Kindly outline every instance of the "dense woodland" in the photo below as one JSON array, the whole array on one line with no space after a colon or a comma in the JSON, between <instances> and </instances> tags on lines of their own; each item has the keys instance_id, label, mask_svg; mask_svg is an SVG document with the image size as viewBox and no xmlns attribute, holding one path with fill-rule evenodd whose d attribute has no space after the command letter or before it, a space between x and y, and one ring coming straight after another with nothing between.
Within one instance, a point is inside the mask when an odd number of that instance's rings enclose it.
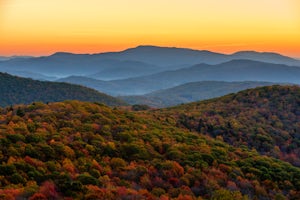
<instances>
[{"instance_id":1,"label":"dense woodland","mask_svg":"<svg viewBox=\"0 0 300 200\"><path fill-rule=\"evenodd\" d=\"M55 102L67 100L77 100L93 102L100 102L112 106L118 105L122 105L127 104L120 100L92 89L77 85L65 83L61 83L41 81L34 80L27 78L23 78L15 76L0 72L0 92L1 96L0 101L0 106L7 106L17 104L27 104L31 103L35 101L40 101L45 103L50 102Z\"/></svg>"},{"instance_id":2,"label":"dense woodland","mask_svg":"<svg viewBox=\"0 0 300 200\"><path fill-rule=\"evenodd\" d=\"M31 200L39 199L186 199L298 199L300 195L300 170L294 162L286 162L276 158L271 147L266 149L269 140L273 141L278 153L278 158L285 160L292 155L297 159L297 146L287 152L290 144L297 145L296 138L299 134L299 87L278 86L250 90L217 99L164 110L148 111L130 111L120 108L110 108L101 104L72 101L45 104L39 103L7 107L0 110L0 199L26 198ZM265 143L251 143L252 136L261 142L268 138ZM269 123L274 123L274 132L269 131ZM280 142L283 132L285 137L284 141ZM248 141L243 139L249 134ZM220 128L221 124L225 126L224 130ZM220 132L211 132L211 128ZM278 106L278 111L271 109ZM279 137L272 138L275 134ZM246 122L251 123L247 127ZM238 134L235 138L232 134Z\"/></svg>"},{"instance_id":3,"label":"dense woodland","mask_svg":"<svg viewBox=\"0 0 300 200\"><path fill-rule=\"evenodd\" d=\"M296 86L268 86L255 89L251 89L219 98L185 105L167 109L157 112L168 117L172 116L173 124L182 127L223 140L227 143L237 147L244 146L251 149L253 148L262 154L274 157L289 162L294 165L300 167L300 87Z\"/></svg>"}]
</instances>

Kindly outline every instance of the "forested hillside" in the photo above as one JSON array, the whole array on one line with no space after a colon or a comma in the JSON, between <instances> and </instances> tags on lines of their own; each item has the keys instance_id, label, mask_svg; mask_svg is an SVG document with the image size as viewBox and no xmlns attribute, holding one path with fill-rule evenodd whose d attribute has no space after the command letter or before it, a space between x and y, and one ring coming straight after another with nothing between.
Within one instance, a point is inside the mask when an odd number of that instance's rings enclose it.
<instances>
[{"instance_id":1,"label":"forested hillside","mask_svg":"<svg viewBox=\"0 0 300 200\"><path fill-rule=\"evenodd\" d=\"M246 146L233 147L223 142L222 138L214 139L195 132L190 132L184 128L177 128L174 124L172 117L164 118L161 113L131 112L116 108L112 109L101 104L85 103L77 101L68 101L48 104L36 103L25 106L17 106L0 109L0 199L63 199L129 199L237 199L297 199L300 194L300 169L280 160L260 155L254 150L248 150ZM256 97L248 96L250 103ZM293 124L288 120L286 124Z\"/></svg>"},{"instance_id":2,"label":"forested hillside","mask_svg":"<svg viewBox=\"0 0 300 200\"><path fill-rule=\"evenodd\" d=\"M168 118L172 117L174 125L182 127L223 140L228 143L237 147L243 146L256 149L260 153L287 161L298 167L300 166L300 86L267 86L261 88L245 90L241 92L210 100L185 105L163 110L164 111L157 111Z\"/></svg>"},{"instance_id":3,"label":"forested hillside","mask_svg":"<svg viewBox=\"0 0 300 200\"><path fill-rule=\"evenodd\" d=\"M54 102L66 100L77 100L104 103L108 105L123 105L127 104L120 100L105 94L99 92L92 89L77 85L62 83L48 82L38 81L26 78L22 78L4 73L0 73L0 106L6 106L16 104L25 104L34 102L38 101L45 102Z\"/></svg>"}]
</instances>

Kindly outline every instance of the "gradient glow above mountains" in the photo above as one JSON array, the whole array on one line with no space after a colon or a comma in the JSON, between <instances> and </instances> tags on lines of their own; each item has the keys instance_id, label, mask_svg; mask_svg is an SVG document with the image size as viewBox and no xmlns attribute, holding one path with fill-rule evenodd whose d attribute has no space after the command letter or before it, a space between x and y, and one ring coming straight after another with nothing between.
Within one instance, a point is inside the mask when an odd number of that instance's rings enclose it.
<instances>
[{"instance_id":1,"label":"gradient glow above mountains","mask_svg":"<svg viewBox=\"0 0 300 200\"><path fill-rule=\"evenodd\" d=\"M155 1L135 0L125 1L121 0L103 1L91 0L87 1L79 0L75 1L67 0L46 0L42 1L34 0L23 1L19 0L1 0L0 5L0 55L41 55L50 54L57 51L64 51L80 53L85 53L120 50L141 44L149 44L167 46L187 47L197 49L204 49L229 53L240 50L274 51L296 57L300 56L299 48L300 44L300 4L298 0L248 0L244 1L232 0L223 1L215 0L177 0Z\"/></svg>"}]
</instances>

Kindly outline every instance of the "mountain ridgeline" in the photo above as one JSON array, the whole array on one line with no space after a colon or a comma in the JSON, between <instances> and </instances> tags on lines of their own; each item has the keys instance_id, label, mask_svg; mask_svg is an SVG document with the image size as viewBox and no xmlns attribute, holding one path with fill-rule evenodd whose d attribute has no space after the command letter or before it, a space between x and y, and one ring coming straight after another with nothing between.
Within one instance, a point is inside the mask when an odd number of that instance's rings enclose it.
<instances>
[{"instance_id":1,"label":"mountain ridgeline","mask_svg":"<svg viewBox=\"0 0 300 200\"><path fill-rule=\"evenodd\" d=\"M81 86L64 83L46 82L33 80L31 79L18 77L3 73L0 73L0 106L7 106L15 104L27 104L38 101L45 102L54 102L66 100L77 100L95 102L104 103L108 105L114 106L127 104L120 100L105 94L99 92L92 89Z\"/></svg>"},{"instance_id":2,"label":"mountain ridgeline","mask_svg":"<svg viewBox=\"0 0 300 200\"><path fill-rule=\"evenodd\" d=\"M290 160L290 158L299 158L299 144L300 88L295 86L273 86L253 89L211 100L165 109L134 112L118 108L111 109L105 105L75 101L69 101L45 104L41 103L0 109L0 186L0 197L6 199L60 199L64 198L85 199L217 199L297 199L300 194L300 169L296 160Z\"/></svg>"},{"instance_id":3,"label":"mountain ridgeline","mask_svg":"<svg viewBox=\"0 0 300 200\"><path fill-rule=\"evenodd\" d=\"M120 52L116 52L95 54L76 54L59 52L49 56L37 57L18 57L0 61L0 71L10 73L10 71L18 72L19 71L40 74L44 76L55 77L80 76L85 76L103 80L114 80L122 78L130 78L139 75L149 75L153 73L183 68L202 63L214 65L238 59L248 59L256 61L295 66L300 66L300 61L295 59L284 56L274 53L262 53L251 51L238 52L234 54L229 55L211 52L180 48L174 48L150 46L138 46L138 47L125 50ZM54 80L52 78L48 80Z\"/></svg>"}]
</instances>

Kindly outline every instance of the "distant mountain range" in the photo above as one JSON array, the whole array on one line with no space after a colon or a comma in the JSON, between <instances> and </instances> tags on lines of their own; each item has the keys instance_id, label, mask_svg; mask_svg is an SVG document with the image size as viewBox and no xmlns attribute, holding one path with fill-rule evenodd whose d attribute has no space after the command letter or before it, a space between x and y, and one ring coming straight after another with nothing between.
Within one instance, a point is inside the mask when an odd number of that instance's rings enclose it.
<instances>
[{"instance_id":1,"label":"distant mountain range","mask_svg":"<svg viewBox=\"0 0 300 200\"><path fill-rule=\"evenodd\" d=\"M0 61L0 71L4 72L11 71L23 71L40 74L47 76L65 77L73 75L80 76L88 76L103 80L111 80L134 77L142 75L148 75L159 71L174 70L202 63L210 64L214 65L230 61L236 59L247 59L278 64L300 66L300 61L292 58L273 53L262 53L251 51L247 51L239 52L229 55L211 52L180 48L176 48L149 46L138 46L138 47L119 52L115 52L95 54L76 54L59 52L50 56L36 57L23 57L11 58L5 61ZM116 71L121 71L117 73Z\"/></svg>"},{"instance_id":2,"label":"distant mountain range","mask_svg":"<svg viewBox=\"0 0 300 200\"><path fill-rule=\"evenodd\" d=\"M122 101L110 96L82 86L65 83L59 83L38 81L26 78L22 78L3 73L0 73L0 106L7 106L15 104L28 104L34 102L54 102L68 100L77 100L102 103L113 106L122 105L127 105Z\"/></svg>"},{"instance_id":3,"label":"distant mountain range","mask_svg":"<svg viewBox=\"0 0 300 200\"><path fill-rule=\"evenodd\" d=\"M300 67L296 67L280 64L267 63L263 62L248 60L234 60L216 65L202 64L194 65L194 66L171 71L166 71L146 76L126 79L122 80L106 81L102 81L83 77L73 76L61 79L59 81L79 84L84 85L114 96L123 95L141 95L162 89L166 89L190 82L207 81L256 81L288 83L300 84Z\"/></svg>"},{"instance_id":4,"label":"distant mountain range","mask_svg":"<svg viewBox=\"0 0 300 200\"><path fill-rule=\"evenodd\" d=\"M118 52L111 52L95 54L76 54L59 52L49 56L35 57L28 57L24 56L16 57L4 57L0 58L0 71L19 76L39 80L44 80L62 82L77 84L117 97L122 96L127 102L132 103L145 104L157 107L169 106L223 95L232 92L236 92L243 89L278 83L283 83L300 84L300 60L295 59L275 53L248 51L241 51L229 55L212 52L180 48L149 46L140 46ZM226 82L238 82L236 83L224 83Z\"/></svg>"},{"instance_id":5,"label":"distant mountain range","mask_svg":"<svg viewBox=\"0 0 300 200\"><path fill-rule=\"evenodd\" d=\"M140 61L153 64L164 67L173 66L192 65L201 63L214 64L218 64L232 60L237 59L249 59L259 61L292 65L300 65L300 61L292 58L288 57L275 53L263 52L263 53L252 51L241 51L230 55L218 53L213 52L204 50L195 50L183 48L166 47L150 46L138 46L138 47L125 50L125 51L110 53L101 54L112 58L116 58L120 60L133 60Z\"/></svg>"},{"instance_id":6,"label":"distant mountain range","mask_svg":"<svg viewBox=\"0 0 300 200\"><path fill-rule=\"evenodd\" d=\"M254 82L250 81L246 82L235 82L213 81L203 81L199 82L195 82L187 83L182 85L167 89L157 91L143 95L137 96L125 96L119 97L128 103L132 105L137 104L143 104L148 105L152 107L165 107L177 105L179 104L193 102L222 96L230 93L234 93L243 90L256 87L263 86L274 85L274 83L268 82Z\"/></svg>"}]
</instances>

